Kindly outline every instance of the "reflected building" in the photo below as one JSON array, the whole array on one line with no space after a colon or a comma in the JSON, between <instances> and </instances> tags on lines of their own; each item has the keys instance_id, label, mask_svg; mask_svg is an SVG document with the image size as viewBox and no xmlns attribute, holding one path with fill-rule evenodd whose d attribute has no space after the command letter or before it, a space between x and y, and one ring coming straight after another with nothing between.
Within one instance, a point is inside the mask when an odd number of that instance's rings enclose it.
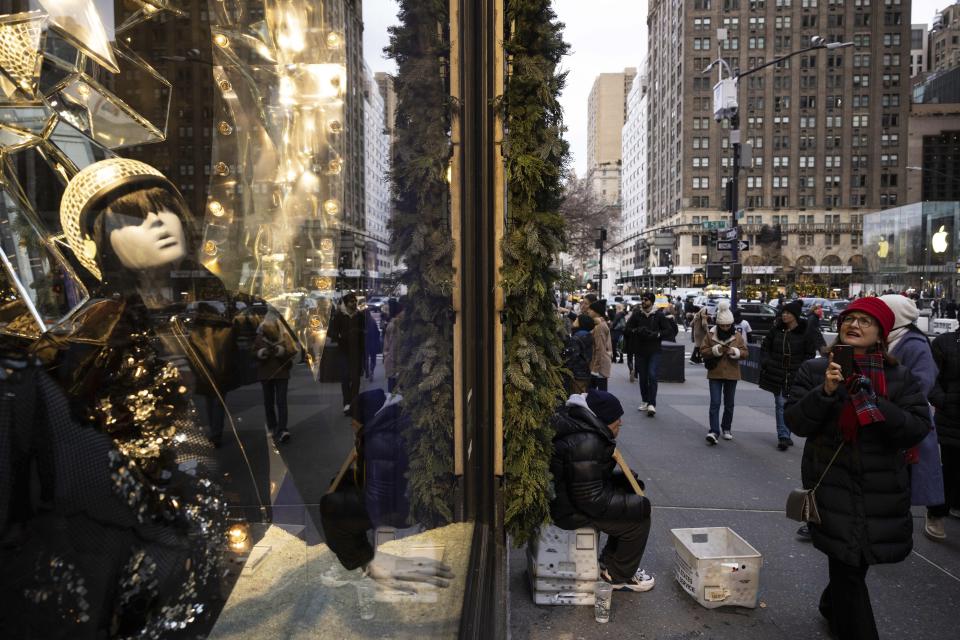
<instances>
[{"instance_id":1,"label":"reflected building","mask_svg":"<svg viewBox=\"0 0 960 640\"><path fill-rule=\"evenodd\" d=\"M363 160L365 169L365 209L364 226L365 232L364 269L365 289L377 290L390 276L392 265L389 255L389 234L388 225L391 204L390 181L391 142L385 122L386 109L380 88L369 68L365 68L364 81L364 120L365 152Z\"/></svg>"}]
</instances>

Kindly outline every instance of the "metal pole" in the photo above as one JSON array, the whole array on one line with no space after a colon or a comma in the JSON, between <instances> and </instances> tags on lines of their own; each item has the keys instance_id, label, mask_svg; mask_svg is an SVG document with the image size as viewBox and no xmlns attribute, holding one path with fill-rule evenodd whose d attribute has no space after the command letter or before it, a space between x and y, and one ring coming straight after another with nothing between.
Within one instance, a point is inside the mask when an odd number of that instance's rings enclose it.
<instances>
[{"instance_id":1,"label":"metal pole","mask_svg":"<svg viewBox=\"0 0 960 640\"><path fill-rule=\"evenodd\" d=\"M735 231L732 247L732 269L737 268L737 272L743 272L739 267L739 236L737 212L738 208L738 193L741 151L740 126L739 111L730 117L731 135L731 140L733 151L733 161L732 184L730 191L730 200L729 204L732 222L732 227ZM731 308L736 311L738 298L739 276L731 276Z\"/></svg>"},{"instance_id":2,"label":"metal pole","mask_svg":"<svg viewBox=\"0 0 960 640\"><path fill-rule=\"evenodd\" d=\"M598 300L603 300L603 257L604 255L603 242L601 239L599 249L599 268L598 291Z\"/></svg>"}]
</instances>

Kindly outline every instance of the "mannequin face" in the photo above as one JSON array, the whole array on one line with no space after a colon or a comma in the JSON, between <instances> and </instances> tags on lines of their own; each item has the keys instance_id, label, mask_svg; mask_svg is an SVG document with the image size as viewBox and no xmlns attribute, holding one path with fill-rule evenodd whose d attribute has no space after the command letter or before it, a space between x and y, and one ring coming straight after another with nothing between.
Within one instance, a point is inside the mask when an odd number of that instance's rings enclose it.
<instances>
[{"instance_id":1,"label":"mannequin face","mask_svg":"<svg viewBox=\"0 0 960 640\"><path fill-rule=\"evenodd\" d=\"M114 214L110 213L112 225L116 227L109 233L109 241L114 252L124 267L138 271L158 268L184 258L186 253L185 238L181 220L175 213L162 209L157 212L151 212L144 218Z\"/></svg>"}]
</instances>

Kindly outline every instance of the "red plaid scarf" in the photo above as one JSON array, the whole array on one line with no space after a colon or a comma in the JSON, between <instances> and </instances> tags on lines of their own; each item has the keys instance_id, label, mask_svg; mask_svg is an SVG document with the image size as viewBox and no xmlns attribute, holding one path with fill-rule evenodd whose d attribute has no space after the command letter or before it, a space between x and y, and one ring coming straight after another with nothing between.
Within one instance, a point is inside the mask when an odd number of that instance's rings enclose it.
<instances>
[{"instance_id":1,"label":"red plaid scarf","mask_svg":"<svg viewBox=\"0 0 960 640\"><path fill-rule=\"evenodd\" d=\"M855 353L855 373L844 382L849 394L841 412L839 423L844 441L855 442L860 428L867 425L886 420L877 403L878 397L887 398L887 388L884 370L884 359L882 353L870 353L862 355Z\"/></svg>"}]
</instances>

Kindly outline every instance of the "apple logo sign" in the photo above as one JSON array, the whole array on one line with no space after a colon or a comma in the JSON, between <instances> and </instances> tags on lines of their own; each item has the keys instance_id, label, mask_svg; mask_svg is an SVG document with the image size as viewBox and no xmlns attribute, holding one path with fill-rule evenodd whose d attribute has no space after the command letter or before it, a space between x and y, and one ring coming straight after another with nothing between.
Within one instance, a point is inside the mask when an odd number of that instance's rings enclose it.
<instances>
[{"instance_id":1,"label":"apple logo sign","mask_svg":"<svg viewBox=\"0 0 960 640\"><path fill-rule=\"evenodd\" d=\"M945 225L941 225L939 229L932 237L932 247L934 252L938 254L943 253L948 249L948 233L945 229Z\"/></svg>"},{"instance_id":2,"label":"apple logo sign","mask_svg":"<svg viewBox=\"0 0 960 640\"><path fill-rule=\"evenodd\" d=\"M889 250L889 244L886 238L881 238L878 242L878 249L877 253L878 257L882 258L886 258L888 254Z\"/></svg>"}]
</instances>

